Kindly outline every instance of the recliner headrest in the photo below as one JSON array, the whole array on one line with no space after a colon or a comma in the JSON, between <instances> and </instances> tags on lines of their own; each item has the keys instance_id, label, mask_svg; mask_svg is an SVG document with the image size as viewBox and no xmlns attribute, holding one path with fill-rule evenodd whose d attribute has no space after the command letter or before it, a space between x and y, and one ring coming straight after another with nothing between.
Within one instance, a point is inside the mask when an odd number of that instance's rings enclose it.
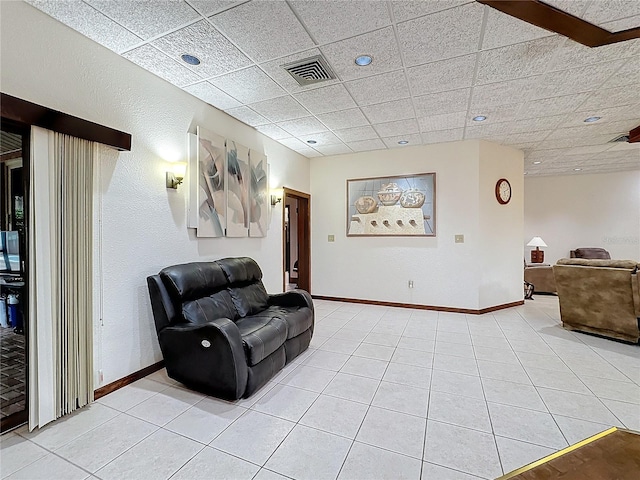
<instances>
[{"instance_id":1,"label":"recliner headrest","mask_svg":"<svg viewBox=\"0 0 640 480\"><path fill-rule=\"evenodd\" d=\"M254 282L261 280L262 276L261 270L257 263L252 259L248 257L238 257L236 258L228 258L217 260L216 262L223 270L229 283L233 284L237 283Z\"/></svg>"},{"instance_id":2,"label":"recliner headrest","mask_svg":"<svg viewBox=\"0 0 640 480\"><path fill-rule=\"evenodd\" d=\"M194 262L185 264L170 266L161 270L159 274L164 284L174 301L179 301L183 302L200 298L207 296L226 287L228 284L227 278L219 265L215 262Z\"/></svg>"}]
</instances>

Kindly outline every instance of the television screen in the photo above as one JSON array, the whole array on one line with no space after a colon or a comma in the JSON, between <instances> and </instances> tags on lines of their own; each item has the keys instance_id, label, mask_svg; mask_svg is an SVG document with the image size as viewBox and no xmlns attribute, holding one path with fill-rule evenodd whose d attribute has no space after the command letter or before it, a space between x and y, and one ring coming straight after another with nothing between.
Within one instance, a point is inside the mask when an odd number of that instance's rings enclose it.
<instances>
[{"instance_id":1,"label":"television screen","mask_svg":"<svg viewBox=\"0 0 640 480\"><path fill-rule=\"evenodd\" d=\"M0 231L0 272L7 273L20 273L21 271L20 253L19 242L19 233L16 231Z\"/></svg>"}]
</instances>

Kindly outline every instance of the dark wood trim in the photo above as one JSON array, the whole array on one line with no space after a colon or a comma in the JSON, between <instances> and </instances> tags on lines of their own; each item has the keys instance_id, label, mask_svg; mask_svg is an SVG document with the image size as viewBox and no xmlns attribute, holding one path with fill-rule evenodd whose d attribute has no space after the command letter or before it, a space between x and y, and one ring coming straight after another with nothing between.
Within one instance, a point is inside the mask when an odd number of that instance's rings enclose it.
<instances>
[{"instance_id":1,"label":"dark wood trim","mask_svg":"<svg viewBox=\"0 0 640 480\"><path fill-rule=\"evenodd\" d=\"M427 310L478 315L525 304L523 299L521 300L505 304L498 305L481 309L470 309L451 307L437 306L417 304L412 304L371 300L316 295L312 295L313 299L352 303L373 305L416 309L419 310Z\"/></svg>"},{"instance_id":2,"label":"dark wood trim","mask_svg":"<svg viewBox=\"0 0 640 480\"><path fill-rule=\"evenodd\" d=\"M3 418L0 421L0 433L4 434L28 422L28 408Z\"/></svg>"},{"instance_id":3,"label":"dark wood trim","mask_svg":"<svg viewBox=\"0 0 640 480\"><path fill-rule=\"evenodd\" d=\"M144 368L129 375L99 388L94 391L94 401L112 392L132 383L153 373L163 368L164 366L164 361L161 361Z\"/></svg>"},{"instance_id":4,"label":"dark wood trim","mask_svg":"<svg viewBox=\"0 0 640 480\"><path fill-rule=\"evenodd\" d=\"M114 129L33 103L4 93L0 93L0 104L1 116L24 125L34 125L61 133L111 146L119 150L131 151L131 135Z\"/></svg>"},{"instance_id":5,"label":"dark wood trim","mask_svg":"<svg viewBox=\"0 0 640 480\"><path fill-rule=\"evenodd\" d=\"M629 134L629 143L635 143L640 142L640 126L638 126L630 131Z\"/></svg>"},{"instance_id":6,"label":"dark wood trim","mask_svg":"<svg viewBox=\"0 0 640 480\"><path fill-rule=\"evenodd\" d=\"M298 211L296 215L298 222L298 226L297 230L298 236L296 240L298 243L298 277L297 281L298 287L311 292L311 238L310 234L311 214L311 195L306 193L288 188L283 186L282 215L283 269L283 291L286 291L285 277L284 272L286 268L286 240L284 227L285 217L285 206L288 198L294 198L298 200Z\"/></svg>"},{"instance_id":7,"label":"dark wood trim","mask_svg":"<svg viewBox=\"0 0 640 480\"><path fill-rule=\"evenodd\" d=\"M511 16L552 32L560 34L584 45L592 48L624 41L640 37L640 27L633 28L618 32L612 32L591 23L538 0L475 0L480 3L491 7Z\"/></svg>"},{"instance_id":8,"label":"dark wood trim","mask_svg":"<svg viewBox=\"0 0 640 480\"><path fill-rule=\"evenodd\" d=\"M21 149L14 151L3 154L0 155L0 162L2 162L22 157L22 149Z\"/></svg>"}]
</instances>

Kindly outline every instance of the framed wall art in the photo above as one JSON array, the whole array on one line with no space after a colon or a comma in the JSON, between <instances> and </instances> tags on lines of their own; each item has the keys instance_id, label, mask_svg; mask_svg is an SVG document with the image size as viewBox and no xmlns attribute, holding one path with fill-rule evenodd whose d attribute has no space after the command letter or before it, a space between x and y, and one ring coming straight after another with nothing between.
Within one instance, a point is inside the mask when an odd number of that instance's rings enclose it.
<instances>
[{"instance_id":1,"label":"framed wall art","mask_svg":"<svg viewBox=\"0 0 640 480\"><path fill-rule=\"evenodd\" d=\"M198 126L197 131L197 197L198 220L197 237L221 237L225 236L226 221L225 182L226 158L225 139Z\"/></svg>"},{"instance_id":2,"label":"framed wall art","mask_svg":"<svg viewBox=\"0 0 640 480\"><path fill-rule=\"evenodd\" d=\"M355 179L347 179L347 236L436 236L436 173L424 173L422 174Z\"/></svg>"}]
</instances>

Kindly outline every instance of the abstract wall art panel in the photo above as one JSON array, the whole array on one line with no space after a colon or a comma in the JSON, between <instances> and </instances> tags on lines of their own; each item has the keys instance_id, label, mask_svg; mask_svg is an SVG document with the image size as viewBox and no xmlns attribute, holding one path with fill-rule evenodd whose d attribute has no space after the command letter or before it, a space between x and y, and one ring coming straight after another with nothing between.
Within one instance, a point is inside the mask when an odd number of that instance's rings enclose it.
<instances>
[{"instance_id":1,"label":"abstract wall art panel","mask_svg":"<svg viewBox=\"0 0 640 480\"><path fill-rule=\"evenodd\" d=\"M226 170L227 212L226 217L227 221L226 232L226 237L247 237L249 229L249 195L251 180L251 175L248 155L249 151L248 148L238 144L232 140L227 140L227 166Z\"/></svg>"},{"instance_id":2,"label":"abstract wall art panel","mask_svg":"<svg viewBox=\"0 0 640 480\"><path fill-rule=\"evenodd\" d=\"M249 196L249 237L265 237L267 230L270 204L269 197L268 172L267 159L264 154L254 150L250 150L249 154L251 177Z\"/></svg>"},{"instance_id":3,"label":"abstract wall art panel","mask_svg":"<svg viewBox=\"0 0 640 480\"><path fill-rule=\"evenodd\" d=\"M197 130L198 140L197 158L198 176L198 216L197 237L221 237L225 235L226 217L225 178L226 162L225 139L198 126Z\"/></svg>"},{"instance_id":4,"label":"abstract wall art panel","mask_svg":"<svg viewBox=\"0 0 640 480\"><path fill-rule=\"evenodd\" d=\"M347 236L436 236L435 216L436 212L436 173L426 173L424 174L368 178L347 180Z\"/></svg>"}]
</instances>

